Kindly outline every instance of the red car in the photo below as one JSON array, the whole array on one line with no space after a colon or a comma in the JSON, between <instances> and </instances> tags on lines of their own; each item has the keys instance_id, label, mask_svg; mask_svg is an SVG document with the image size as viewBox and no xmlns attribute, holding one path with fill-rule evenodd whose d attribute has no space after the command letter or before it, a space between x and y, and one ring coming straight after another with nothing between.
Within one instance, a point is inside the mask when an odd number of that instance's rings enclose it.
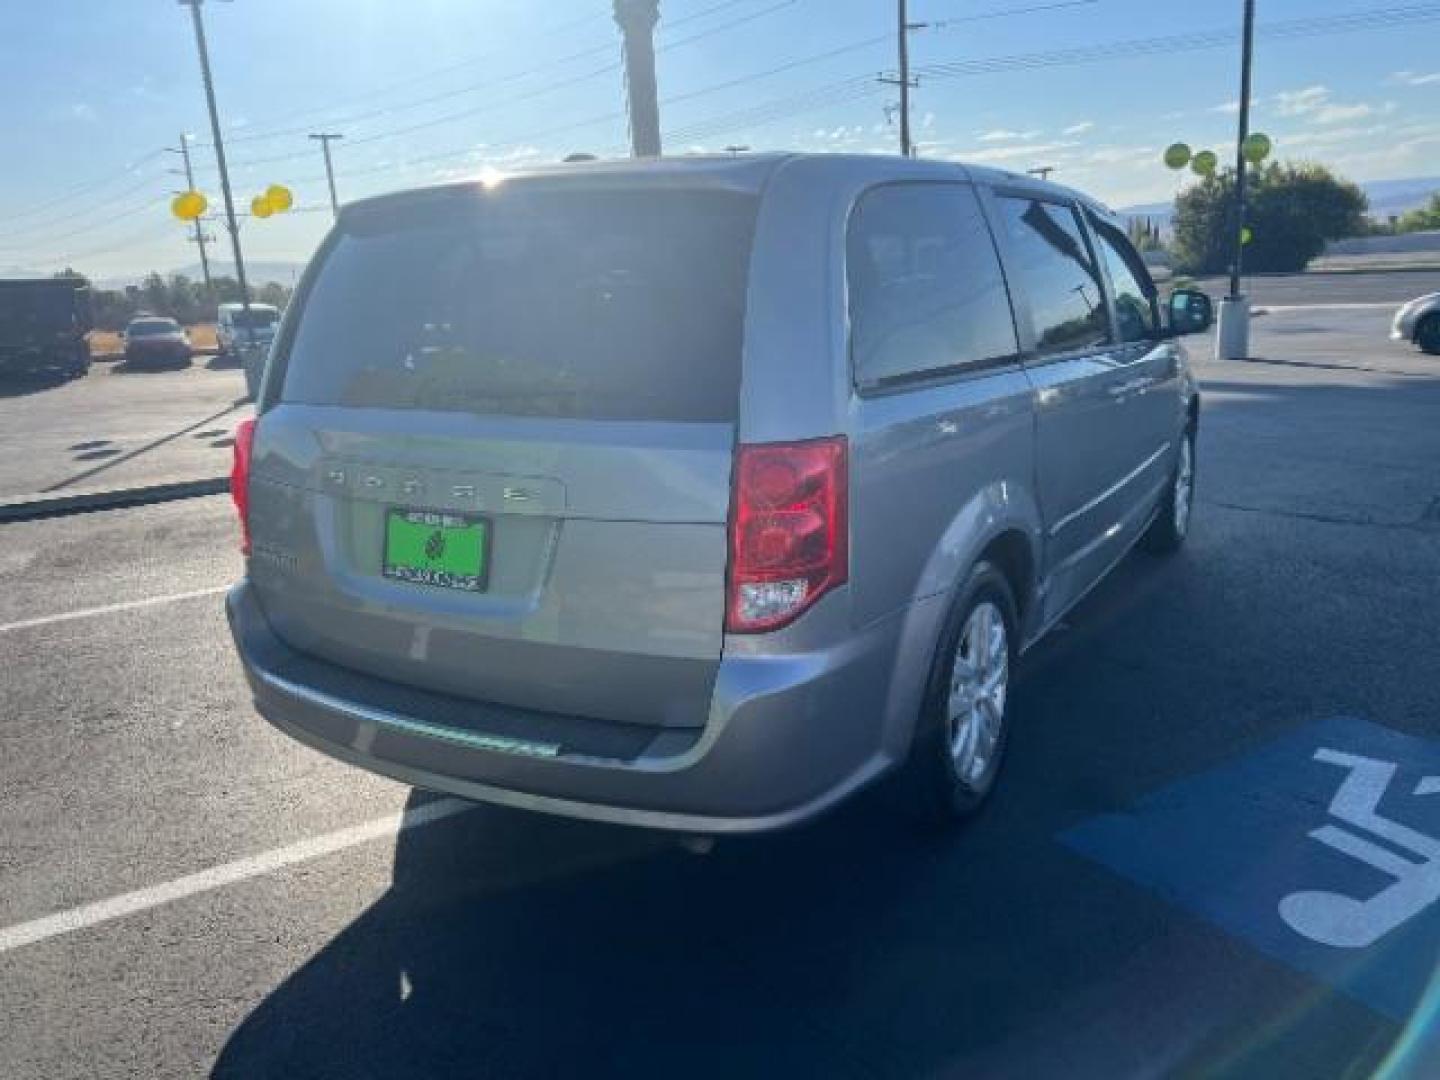
<instances>
[{"instance_id":1,"label":"red car","mask_svg":"<svg viewBox=\"0 0 1440 1080\"><path fill-rule=\"evenodd\" d=\"M124 359L127 365L134 368L167 366L184 367L191 363L192 355L191 342L184 330L173 318L148 316L131 319L124 332Z\"/></svg>"}]
</instances>

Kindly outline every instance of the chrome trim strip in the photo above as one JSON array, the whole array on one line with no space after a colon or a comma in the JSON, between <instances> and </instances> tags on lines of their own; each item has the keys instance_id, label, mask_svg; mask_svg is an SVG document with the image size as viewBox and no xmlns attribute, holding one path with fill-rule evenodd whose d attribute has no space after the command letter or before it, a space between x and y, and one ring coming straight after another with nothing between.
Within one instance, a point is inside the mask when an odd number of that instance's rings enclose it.
<instances>
[{"instance_id":1,"label":"chrome trim strip","mask_svg":"<svg viewBox=\"0 0 1440 1080\"><path fill-rule=\"evenodd\" d=\"M254 674L275 690L329 710L342 713L358 721L372 723L413 735L421 736L477 749L538 758L554 758L560 756L561 748L558 744L530 742L507 737L475 733L401 716L340 698L325 692L306 687L257 667L251 667Z\"/></svg>"},{"instance_id":2,"label":"chrome trim strip","mask_svg":"<svg viewBox=\"0 0 1440 1080\"><path fill-rule=\"evenodd\" d=\"M1134 481L1174 445L1172 441L1168 440L1129 473L1097 496L1080 507L1061 518L1049 531L1048 535L1053 538L1067 526L1097 507Z\"/></svg>"}]
</instances>

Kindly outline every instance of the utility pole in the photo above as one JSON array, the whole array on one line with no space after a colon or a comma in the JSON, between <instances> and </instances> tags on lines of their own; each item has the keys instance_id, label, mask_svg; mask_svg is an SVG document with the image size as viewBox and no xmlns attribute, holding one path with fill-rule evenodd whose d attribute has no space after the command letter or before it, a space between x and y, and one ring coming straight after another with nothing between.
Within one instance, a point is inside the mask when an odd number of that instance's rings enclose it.
<instances>
[{"instance_id":1,"label":"utility pole","mask_svg":"<svg viewBox=\"0 0 1440 1080\"><path fill-rule=\"evenodd\" d=\"M898 77L880 76L879 81L884 84L899 86L899 119L901 155L907 157L913 156L914 148L911 136L909 91L918 85L918 80L912 79L910 72L908 42L909 34L913 31L926 28L929 24L908 22L907 0L897 0L897 27Z\"/></svg>"},{"instance_id":2,"label":"utility pole","mask_svg":"<svg viewBox=\"0 0 1440 1080\"><path fill-rule=\"evenodd\" d=\"M1236 156L1236 218L1233 237L1234 249L1229 295L1234 299L1240 296L1243 255L1243 234L1247 213L1247 162L1244 149L1249 132L1255 11L1255 0L1244 0L1242 57Z\"/></svg>"},{"instance_id":3,"label":"utility pole","mask_svg":"<svg viewBox=\"0 0 1440 1080\"><path fill-rule=\"evenodd\" d=\"M659 18L659 0L613 0L613 15L622 32L632 151L633 157L660 157L661 149L653 33Z\"/></svg>"},{"instance_id":4,"label":"utility pole","mask_svg":"<svg viewBox=\"0 0 1440 1080\"><path fill-rule=\"evenodd\" d=\"M212 292L212 282L206 246L210 238L205 234L202 222L198 216L194 222L194 235L192 240L197 244L207 296ZM196 190L188 145L188 136L183 131L180 136L180 146L178 151L173 148L167 148L174 152L181 153L188 191Z\"/></svg>"},{"instance_id":5,"label":"utility pole","mask_svg":"<svg viewBox=\"0 0 1440 1080\"><path fill-rule=\"evenodd\" d=\"M1233 233L1233 251L1228 295L1220 302L1216 333L1216 359L1221 360L1243 360L1249 357L1249 301L1241 292L1244 232L1247 213L1247 161L1245 155L1245 142L1249 134L1255 10L1255 0L1243 0L1243 22L1240 90L1236 155L1234 217L1231 226Z\"/></svg>"},{"instance_id":6,"label":"utility pole","mask_svg":"<svg viewBox=\"0 0 1440 1080\"><path fill-rule=\"evenodd\" d=\"M308 138L321 142L333 215L338 217L338 205L330 147L330 141L344 138L343 134L333 133L311 133Z\"/></svg>"},{"instance_id":7,"label":"utility pole","mask_svg":"<svg viewBox=\"0 0 1440 1080\"><path fill-rule=\"evenodd\" d=\"M228 173L209 60L201 8L205 0L176 0L182 5L190 8L210 121L228 227L230 234L242 309L248 336L253 344L253 329L251 325L249 292L245 274L239 231Z\"/></svg>"},{"instance_id":8,"label":"utility pole","mask_svg":"<svg viewBox=\"0 0 1440 1080\"><path fill-rule=\"evenodd\" d=\"M1040 167L1035 167L1027 170L1027 174L1035 176L1043 181L1048 181L1050 175L1057 170L1055 166L1044 166Z\"/></svg>"}]
</instances>

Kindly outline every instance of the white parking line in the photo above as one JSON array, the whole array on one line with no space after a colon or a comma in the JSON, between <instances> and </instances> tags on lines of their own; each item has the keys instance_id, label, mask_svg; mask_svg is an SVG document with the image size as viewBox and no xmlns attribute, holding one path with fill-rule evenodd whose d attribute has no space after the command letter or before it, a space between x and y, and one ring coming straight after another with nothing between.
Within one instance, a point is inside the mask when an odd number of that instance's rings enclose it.
<instances>
[{"instance_id":1,"label":"white parking line","mask_svg":"<svg viewBox=\"0 0 1440 1080\"><path fill-rule=\"evenodd\" d=\"M153 886L0 929L0 954L25 946L223 887L443 819L472 808L474 804L457 799L441 799L406 812L389 815L359 825L309 839Z\"/></svg>"},{"instance_id":2,"label":"white parking line","mask_svg":"<svg viewBox=\"0 0 1440 1080\"><path fill-rule=\"evenodd\" d=\"M55 614L0 624L0 633L143 608L221 594L230 589L229 584L199 590L122 602L69 612Z\"/></svg>"}]
</instances>

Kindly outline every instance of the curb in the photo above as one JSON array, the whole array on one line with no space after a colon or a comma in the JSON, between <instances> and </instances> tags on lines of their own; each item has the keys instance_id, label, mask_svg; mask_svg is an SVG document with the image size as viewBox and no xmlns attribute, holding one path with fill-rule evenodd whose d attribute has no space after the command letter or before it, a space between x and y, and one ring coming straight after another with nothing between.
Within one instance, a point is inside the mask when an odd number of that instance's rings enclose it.
<instances>
[{"instance_id":1,"label":"curb","mask_svg":"<svg viewBox=\"0 0 1440 1080\"><path fill-rule=\"evenodd\" d=\"M229 490L229 477L212 478L168 483L132 488L32 495L0 499L0 523L12 523L107 510L142 506L225 493Z\"/></svg>"}]
</instances>

